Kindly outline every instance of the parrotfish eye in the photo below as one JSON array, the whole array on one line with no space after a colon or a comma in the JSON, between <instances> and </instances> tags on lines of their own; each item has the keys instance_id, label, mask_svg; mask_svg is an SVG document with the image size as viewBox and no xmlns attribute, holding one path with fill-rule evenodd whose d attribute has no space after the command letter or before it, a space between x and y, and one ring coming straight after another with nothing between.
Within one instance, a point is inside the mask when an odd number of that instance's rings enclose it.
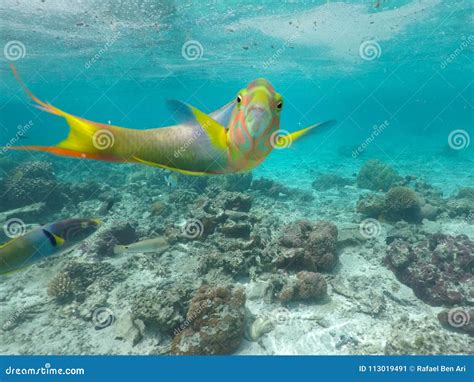
<instances>
[{"instance_id":1,"label":"parrotfish eye","mask_svg":"<svg viewBox=\"0 0 474 382\"><path fill-rule=\"evenodd\" d=\"M236 101L239 105L242 101L242 98L240 94L239 94L236 99Z\"/></svg>"},{"instance_id":2,"label":"parrotfish eye","mask_svg":"<svg viewBox=\"0 0 474 382\"><path fill-rule=\"evenodd\" d=\"M84 229L88 227L88 223L84 222L80 222L82 223L80 225L82 229Z\"/></svg>"},{"instance_id":3,"label":"parrotfish eye","mask_svg":"<svg viewBox=\"0 0 474 382\"><path fill-rule=\"evenodd\" d=\"M277 109L280 110L281 110L283 106L283 102L281 101L279 101L276 106Z\"/></svg>"}]
</instances>

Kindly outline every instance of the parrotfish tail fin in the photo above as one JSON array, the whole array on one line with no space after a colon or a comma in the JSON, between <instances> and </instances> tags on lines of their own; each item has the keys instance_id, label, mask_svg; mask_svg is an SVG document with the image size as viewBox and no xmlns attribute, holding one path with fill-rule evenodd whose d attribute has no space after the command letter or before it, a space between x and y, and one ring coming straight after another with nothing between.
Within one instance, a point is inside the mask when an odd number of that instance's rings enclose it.
<instances>
[{"instance_id":1,"label":"parrotfish tail fin","mask_svg":"<svg viewBox=\"0 0 474 382\"><path fill-rule=\"evenodd\" d=\"M275 140L275 146L279 148L287 148L291 147L291 144L305 135L321 130L321 128L327 128L335 125L338 122L335 120L329 120L316 124L312 125L303 129L288 134L284 134L279 137Z\"/></svg>"},{"instance_id":2,"label":"parrotfish tail fin","mask_svg":"<svg viewBox=\"0 0 474 382\"><path fill-rule=\"evenodd\" d=\"M50 104L42 101L33 94L21 79L14 65L11 63L11 68L15 77L30 98L36 103L38 108L49 113L65 118L70 128L67 138L55 146L10 146L4 147L4 149L15 150L32 150L48 152L54 154L64 156L121 162L126 160L119 158L114 155L112 147L115 140L115 136L121 128L104 124L94 122L69 114Z\"/></svg>"}]
</instances>

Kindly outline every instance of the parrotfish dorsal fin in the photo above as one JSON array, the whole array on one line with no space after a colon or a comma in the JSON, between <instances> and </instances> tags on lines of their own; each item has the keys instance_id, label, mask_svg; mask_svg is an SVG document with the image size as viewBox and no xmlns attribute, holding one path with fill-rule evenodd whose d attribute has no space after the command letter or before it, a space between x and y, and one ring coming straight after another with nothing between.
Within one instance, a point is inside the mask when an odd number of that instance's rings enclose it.
<instances>
[{"instance_id":1,"label":"parrotfish dorsal fin","mask_svg":"<svg viewBox=\"0 0 474 382\"><path fill-rule=\"evenodd\" d=\"M208 136L211 142L217 149L224 150L228 149L227 138L227 130L220 124L208 115L193 106L177 100L169 100L168 105L175 113L181 119L186 122L197 122L201 126Z\"/></svg>"}]
</instances>

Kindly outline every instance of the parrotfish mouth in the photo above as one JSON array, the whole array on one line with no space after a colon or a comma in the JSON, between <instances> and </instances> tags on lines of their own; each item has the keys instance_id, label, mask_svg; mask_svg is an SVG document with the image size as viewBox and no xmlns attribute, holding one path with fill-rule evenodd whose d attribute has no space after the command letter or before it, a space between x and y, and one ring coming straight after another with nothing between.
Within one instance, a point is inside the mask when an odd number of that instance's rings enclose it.
<instances>
[{"instance_id":1,"label":"parrotfish mouth","mask_svg":"<svg viewBox=\"0 0 474 382\"><path fill-rule=\"evenodd\" d=\"M271 121L272 116L270 112L264 107L259 105L255 105L250 107L246 114L246 120L248 128L250 134L254 139L260 137L263 133L268 127Z\"/></svg>"}]
</instances>

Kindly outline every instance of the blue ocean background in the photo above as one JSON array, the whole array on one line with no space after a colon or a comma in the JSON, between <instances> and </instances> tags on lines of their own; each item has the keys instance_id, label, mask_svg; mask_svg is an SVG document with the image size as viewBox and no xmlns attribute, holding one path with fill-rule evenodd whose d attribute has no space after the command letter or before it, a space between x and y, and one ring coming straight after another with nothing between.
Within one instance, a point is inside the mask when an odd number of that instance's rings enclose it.
<instances>
[{"instance_id":1,"label":"blue ocean background","mask_svg":"<svg viewBox=\"0 0 474 382\"><path fill-rule=\"evenodd\" d=\"M14 62L25 81L38 96L71 113L96 121L140 129L174 124L173 119L165 104L167 99L181 99L209 112L231 100L241 88L257 77L268 78L285 99L281 128L291 131L328 119L337 119L336 128L297 144L290 153L274 153L264 166L285 167L294 174L300 173L295 157L312 167L318 166L327 154L337 152L341 146L357 147L370 136L373 127L389 120L390 126L367 148L366 155L396 164L401 159L431 158L436 163L447 144L449 132L459 128L472 134L474 94L473 89L472 1L388 1L255 3L249 2L211 2L202 5L169 1L103 2L88 1L82 2L50 1L30 6L29 2L6 1L0 7L2 41L22 41L26 50L24 57ZM0 103L1 140L6 143L13 136L18 126L33 121L34 125L28 132L28 144L52 145L67 134L65 122L35 109L11 74L6 57L2 57ZM367 40L374 41L379 45L378 57L369 61L359 55L360 44ZM183 45L188 41L198 41L198 59L187 60L183 56ZM449 160L455 161L472 159L472 145ZM330 156L327 160L335 166L352 159Z\"/></svg>"}]
</instances>

